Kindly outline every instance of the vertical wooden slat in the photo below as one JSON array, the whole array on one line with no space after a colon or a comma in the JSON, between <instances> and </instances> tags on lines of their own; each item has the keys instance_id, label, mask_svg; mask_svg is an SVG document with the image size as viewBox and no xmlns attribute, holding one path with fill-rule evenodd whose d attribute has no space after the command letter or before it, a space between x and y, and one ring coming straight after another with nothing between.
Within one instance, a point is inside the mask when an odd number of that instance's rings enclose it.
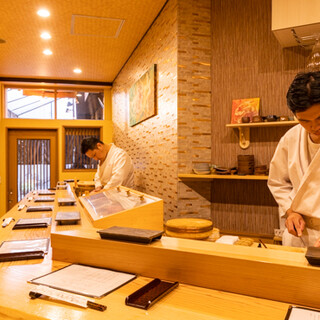
<instances>
[{"instance_id":1,"label":"vertical wooden slat","mask_svg":"<svg viewBox=\"0 0 320 320\"><path fill-rule=\"evenodd\" d=\"M26 155L26 141L24 140L20 140L23 142L22 146L22 150L21 165L23 169L22 174L20 178L20 187L19 185L20 192L20 196L21 198L19 200L23 198L24 193L21 192L22 186L25 186L26 184L26 167L25 163Z\"/></svg>"},{"instance_id":2,"label":"vertical wooden slat","mask_svg":"<svg viewBox=\"0 0 320 320\"><path fill-rule=\"evenodd\" d=\"M99 139L100 133L100 129L96 128L65 128L65 162L64 166L66 170L68 164L71 164L71 169L75 167L82 168L86 166L89 168L97 168L97 162L93 160L88 158L84 155L82 155L81 150L81 143L84 138L95 137ZM77 163L74 165L74 161Z\"/></svg>"}]
</instances>

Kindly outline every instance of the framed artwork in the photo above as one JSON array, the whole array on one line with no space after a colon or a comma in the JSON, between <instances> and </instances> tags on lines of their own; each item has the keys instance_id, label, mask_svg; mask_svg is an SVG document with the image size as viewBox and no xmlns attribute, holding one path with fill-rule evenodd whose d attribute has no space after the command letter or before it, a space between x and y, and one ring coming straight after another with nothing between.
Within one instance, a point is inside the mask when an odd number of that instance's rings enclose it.
<instances>
[{"instance_id":1,"label":"framed artwork","mask_svg":"<svg viewBox=\"0 0 320 320\"><path fill-rule=\"evenodd\" d=\"M156 113L156 77L155 79L156 71L156 65L154 64L129 90L129 125L133 126L155 115Z\"/></svg>"},{"instance_id":2,"label":"framed artwork","mask_svg":"<svg viewBox=\"0 0 320 320\"><path fill-rule=\"evenodd\" d=\"M232 108L231 123L234 124L242 123L242 117L249 117L251 122L253 117L259 115L260 99L261 98L249 98L247 99L243 99L233 100L232 103Z\"/></svg>"}]
</instances>

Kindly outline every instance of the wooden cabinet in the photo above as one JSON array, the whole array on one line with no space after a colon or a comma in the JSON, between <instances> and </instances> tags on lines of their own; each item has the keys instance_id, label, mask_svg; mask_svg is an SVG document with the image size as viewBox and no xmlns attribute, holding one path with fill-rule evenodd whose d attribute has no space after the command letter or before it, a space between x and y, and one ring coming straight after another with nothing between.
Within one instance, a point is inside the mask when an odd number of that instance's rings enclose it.
<instances>
[{"instance_id":1,"label":"wooden cabinet","mask_svg":"<svg viewBox=\"0 0 320 320\"><path fill-rule=\"evenodd\" d=\"M280 43L282 47L298 46L299 44L306 45L314 44L315 36L320 34L320 1L316 0L272 0L272 30L275 36Z\"/></svg>"}]
</instances>

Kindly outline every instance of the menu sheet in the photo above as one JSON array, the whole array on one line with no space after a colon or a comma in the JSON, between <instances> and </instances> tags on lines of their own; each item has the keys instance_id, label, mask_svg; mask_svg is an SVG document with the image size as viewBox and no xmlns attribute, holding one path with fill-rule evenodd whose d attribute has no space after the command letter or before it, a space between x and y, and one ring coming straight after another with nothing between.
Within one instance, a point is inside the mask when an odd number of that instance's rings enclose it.
<instances>
[{"instance_id":1,"label":"menu sheet","mask_svg":"<svg viewBox=\"0 0 320 320\"><path fill-rule=\"evenodd\" d=\"M107 269L83 265L77 264L71 264L71 265L45 275L30 280L31 283L39 285L44 285L53 288L79 294L91 297L99 298L114 290L137 277L136 275Z\"/></svg>"}]
</instances>

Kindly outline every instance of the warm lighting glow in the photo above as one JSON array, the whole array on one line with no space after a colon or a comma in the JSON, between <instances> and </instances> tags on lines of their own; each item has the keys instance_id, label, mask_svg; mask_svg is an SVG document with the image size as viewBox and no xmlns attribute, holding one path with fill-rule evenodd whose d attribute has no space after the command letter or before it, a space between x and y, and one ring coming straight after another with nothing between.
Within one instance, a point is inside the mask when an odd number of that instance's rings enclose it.
<instances>
[{"instance_id":1,"label":"warm lighting glow","mask_svg":"<svg viewBox=\"0 0 320 320\"><path fill-rule=\"evenodd\" d=\"M75 73L80 73L83 71L81 69L77 68L76 68L72 71Z\"/></svg>"},{"instance_id":2,"label":"warm lighting glow","mask_svg":"<svg viewBox=\"0 0 320 320\"><path fill-rule=\"evenodd\" d=\"M52 55L52 51L48 49L45 49L43 52L43 54L48 55Z\"/></svg>"},{"instance_id":3,"label":"warm lighting glow","mask_svg":"<svg viewBox=\"0 0 320 320\"><path fill-rule=\"evenodd\" d=\"M83 95L81 94L76 94L77 97L81 97Z\"/></svg>"},{"instance_id":4,"label":"warm lighting glow","mask_svg":"<svg viewBox=\"0 0 320 320\"><path fill-rule=\"evenodd\" d=\"M46 17L50 16L50 12L46 9L41 9L37 11L37 14L42 17Z\"/></svg>"},{"instance_id":5,"label":"warm lighting glow","mask_svg":"<svg viewBox=\"0 0 320 320\"><path fill-rule=\"evenodd\" d=\"M47 40L47 39L51 39L51 35L47 32L43 32L41 35L41 38Z\"/></svg>"}]
</instances>

